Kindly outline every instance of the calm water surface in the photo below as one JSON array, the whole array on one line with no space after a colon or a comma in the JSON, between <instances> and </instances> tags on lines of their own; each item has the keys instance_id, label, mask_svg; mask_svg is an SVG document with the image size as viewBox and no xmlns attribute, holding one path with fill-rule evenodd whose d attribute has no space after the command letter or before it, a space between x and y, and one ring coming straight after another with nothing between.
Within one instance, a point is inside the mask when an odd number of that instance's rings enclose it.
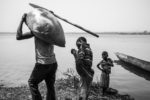
<instances>
[{"instance_id":1,"label":"calm water surface","mask_svg":"<svg viewBox=\"0 0 150 100\"><path fill-rule=\"evenodd\" d=\"M63 75L61 73L67 70L67 68L75 68L74 58L73 57L70 52L70 48L75 48L75 43L76 39L80 36L85 36L90 44L94 54L94 59L93 68L95 71L94 81L99 81L101 72L96 68L96 64L101 60L101 53L105 50L109 52L109 56L114 60L118 60L114 53L117 52L125 53L126 54L137 57L144 60L150 61L150 35L101 35L100 38L96 38L92 36L83 34L68 34L70 35L66 35L66 48L62 48L55 46L55 52L58 63L58 64L57 78L59 78ZM4 84L7 86L17 86L23 84L27 84L28 79L32 70L34 66L35 60L34 43L34 39L30 39L22 41L19 41L15 40L15 36L13 35L0 35L0 84ZM128 93L137 100L150 100L150 81L143 77L141 77L124 68L120 65L114 63L115 66L112 68L111 81L110 86L118 90L122 93Z\"/></svg>"}]
</instances>

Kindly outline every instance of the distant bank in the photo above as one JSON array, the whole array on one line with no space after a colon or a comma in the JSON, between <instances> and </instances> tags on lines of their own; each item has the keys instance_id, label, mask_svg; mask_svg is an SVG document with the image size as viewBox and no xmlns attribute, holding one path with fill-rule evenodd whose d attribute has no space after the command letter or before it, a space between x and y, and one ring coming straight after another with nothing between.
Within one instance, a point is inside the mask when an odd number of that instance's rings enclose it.
<instances>
[{"instance_id":1,"label":"distant bank","mask_svg":"<svg viewBox=\"0 0 150 100\"><path fill-rule=\"evenodd\" d=\"M103 35L150 35L150 32L146 32L148 31L144 32L146 31L142 32L95 32L96 34ZM14 32L0 32L0 35L13 35L17 33ZM66 34L86 34L88 33L82 32L66 32Z\"/></svg>"}]
</instances>

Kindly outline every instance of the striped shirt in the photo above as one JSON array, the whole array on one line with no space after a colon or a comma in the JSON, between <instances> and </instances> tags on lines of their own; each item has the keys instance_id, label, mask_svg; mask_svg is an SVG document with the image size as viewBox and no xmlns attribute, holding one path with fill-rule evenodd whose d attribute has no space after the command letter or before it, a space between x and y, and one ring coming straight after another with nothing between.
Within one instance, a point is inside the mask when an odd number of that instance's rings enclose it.
<instances>
[{"instance_id":1,"label":"striped shirt","mask_svg":"<svg viewBox=\"0 0 150 100\"><path fill-rule=\"evenodd\" d=\"M84 45L83 43L81 47L78 51L78 60L83 60L87 66L92 66L93 56L93 54L89 44L84 43Z\"/></svg>"}]
</instances>

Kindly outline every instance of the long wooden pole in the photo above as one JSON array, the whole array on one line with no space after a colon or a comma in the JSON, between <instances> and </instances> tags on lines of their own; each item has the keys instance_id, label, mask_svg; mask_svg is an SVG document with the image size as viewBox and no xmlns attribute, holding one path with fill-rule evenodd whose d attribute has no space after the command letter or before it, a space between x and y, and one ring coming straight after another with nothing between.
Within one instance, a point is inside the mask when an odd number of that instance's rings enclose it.
<instances>
[{"instance_id":1,"label":"long wooden pole","mask_svg":"<svg viewBox=\"0 0 150 100\"><path fill-rule=\"evenodd\" d=\"M93 32L91 32L91 31L80 26L71 22L70 22L67 20L53 13L54 16L66 22L67 23L68 23L86 32L97 37L100 37L98 35Z\"/></svg>"},{"instance_id":2,"label":"long wooden pole","mask_svg":"<svg viewBox=\"0 0 150 100\"><path fill-rule=\"evenodd\" d=\"M56 17L62 20L67 23L72 25L88 33L96 37L99 37L99 35L95 34L97 33L91 32L91 31L80 26L69 21L55 14L54 12L47 9L34 4L30 3L29 4L29 5L35 8L42 8L48 10L50 12Z\"/></svg>"}]
</instances>

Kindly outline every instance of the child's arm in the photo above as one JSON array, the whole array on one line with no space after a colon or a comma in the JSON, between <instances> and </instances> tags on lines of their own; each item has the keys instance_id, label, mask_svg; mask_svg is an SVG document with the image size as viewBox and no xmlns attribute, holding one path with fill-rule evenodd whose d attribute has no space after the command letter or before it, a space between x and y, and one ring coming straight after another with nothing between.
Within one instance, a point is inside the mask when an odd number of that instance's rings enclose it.
<instances>
[{"instance_id":1,"label":"child's arm","mask_svg":"<svg viewBox=\"0 0 150 100\"><path fill-rule=\"evenodd\" d=\"M75 59L77 59L77 50L73 49L71 49L71 54L73 54Z\"/></svg>"},{"instance_id":2,"label":"child's arm","mask_svg":"<svg viewBox=\"0 0 150 100\"><path fill-rule=\"evenodd\" d=\"M24 14L22 17L21 21L18 28L16 38L17 40L21 40L30 38L34 36L32 32L27 32L23 34L22 31L23 23L25 22L27 14Z\"/></svg>"},{"instance_id":3,"label":"child's arm","mask_svg":"<svg viewBox=\"0 0 150 100\"><path fill-rule=\"evenodd\" d=\"M108 61L108 65L113 67L114 66L113 62L109 57Z\"/></svg>"},{"instance_id":4,"label":"child's arm","mask_svg":"<svg viewBox=\"0 0 150 100\"><path fill-rule=\"evenodd\" d=\"M99 66L102 64L102 61L97 64L97 68L102 71L104 70Z\"/></svg>"}]
</instances>

